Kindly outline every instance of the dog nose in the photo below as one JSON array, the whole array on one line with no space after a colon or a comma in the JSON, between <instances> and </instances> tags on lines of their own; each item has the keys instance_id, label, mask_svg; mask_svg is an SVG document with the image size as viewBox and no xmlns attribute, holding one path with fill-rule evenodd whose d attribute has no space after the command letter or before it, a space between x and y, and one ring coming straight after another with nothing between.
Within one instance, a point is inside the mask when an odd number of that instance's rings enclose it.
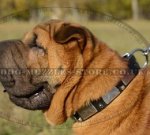
<instances>
[{"instance_id":1,"label":"dog nose","mask_svg":"<svg viewBox=\"0 0 150 135\"><path fill-rule=\"evenodd\" d=\"M19 46L22 47L21 44L23 43L19 40L9 40L7 41L1 41L0 44L0 69L7 69L18 68L17 66L17 62L16 64L15 59L19 59L20 58L21 60L21 56L20 55L22 54L17 53L18 48Z\"/></svg>"},{"instance_id":2,"label":"dog nose","mask_svg":"<svg viewBox=\"0 0 150 135\"><path fill-rule=\"evenodd\" d=\"M16 40L8 40L6 41L1 41L0 44L0 80L4 87L9 88L13 87L15 85L15 81L12 76L8 71L8 70L13 68L17 68L17 67L14 60L13 59L13 53L12 51L14 47L15 49L15 45L19 44L22 41Z\"/></svg>"},{"instance_id":3,"label":"dog nose","mask_svg":"<svg viewBox=\"0 0 150 135\"><path fill-rule=\"evenodd\" d=\"M23 47L23 43L19 40L9 40L7 41L1 41L0 44L0 80L2 84L5 88L6 90L10 88L13 88L15 86L17 79L16 81L16 77L18 77L18 74L16 74L16 70L17 71L22 68L26 68L25 62L23 60L22 52L20 51Z\"/></svg>"},{"instance_id":4,"label":"dog nose","mask_svg":"<svg viewBox=\"0 0 150 135\"><path fill-rule=\"evenodd\" d=\"M13 40L9 41L6 41L0 42L0 80L6 91L9 95L12 95L16 97L27 97L36 92L35 96L39 96L37 95L42 93L41 92L45 91L43 86L35 86L31 81L31 75L28 71L28 69L26 63L26 58L28 53L25 46L21 41L17 40Z\"/></svg>"},{"instance_id":5,"label":"dog nose","mask_svg":"<svg viewBox=\"0 0 150 135\"><path fill-rule=\"evenodd\" d=\"M11 81L1 81L1 82L5 88L11 88L15 86L15 81L13 80Z\"/></svg>"}]
</instances>

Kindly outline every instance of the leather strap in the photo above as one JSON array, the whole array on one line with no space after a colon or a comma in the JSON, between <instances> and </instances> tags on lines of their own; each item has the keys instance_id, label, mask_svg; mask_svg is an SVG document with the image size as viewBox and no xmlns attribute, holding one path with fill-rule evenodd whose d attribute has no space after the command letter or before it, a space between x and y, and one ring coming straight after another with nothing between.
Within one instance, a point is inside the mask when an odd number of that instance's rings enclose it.
<instances>
[{"instance_id":1,"label":"leather strap","mask_svg":"<svg viewBox=\"0 0 150 135\"><path fill-rule=\"evenodd\" d=\"M73 118L76 121L80 122L84 121L88 119L99 112L100 112L105 108L114 100L123 92L130 83L135 77L138 74L140 67L135 58L134 55L129 55L131 56L125 55L126 56L122 57L128 61L128 65L129 69L126 73L126 74L123 79L121 79L115 87L110 91L103 96L98 99L99 100L91 101L88 105L81 108L77 111L74 113Z\"/></svg>"}]
</instances>

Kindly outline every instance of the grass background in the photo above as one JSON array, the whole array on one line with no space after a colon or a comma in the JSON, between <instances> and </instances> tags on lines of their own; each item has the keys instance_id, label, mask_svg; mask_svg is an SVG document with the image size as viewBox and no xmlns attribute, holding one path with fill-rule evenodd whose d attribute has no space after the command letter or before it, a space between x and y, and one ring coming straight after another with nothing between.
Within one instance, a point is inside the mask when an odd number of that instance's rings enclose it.
<instances>
[{"instance_id":1,"label":"grass background","mask_svg":"<svg viewBox=\"0 0 150 135\"><path fill-rule=\"evenodd\" d=\"M25 110L14 105L10 102L7 95L2 92L3 88L4 87L0 86L1 91L0 92L0 135L29 135L27 134L34 135L70 135L71 133L71 128L72 122L73 121L69 120L64 124L56 127L51 127L51 126L47 124L43 116L42 112L38 111L34 112ZM112 48L119 52L121 55L135 48L145 47L144 44L138 42L138 41L132 34L132 33L125 30L113 23L109 22L79 22L79 23L84 25L88 28L101 40L105 42ZM15 22L9 22L2 24L0 24L0 42L1 40L12 39L16 38L14 39L22 38L24 34L37 24L38 23L32 22L17 22L13 21ZM148 21L142 20L144 21L133 22L135 21L126 21L127 25L128 24L138 31L149 41L150 41L150 22ZM140 56L139 59L142 63L142 60Z\"/></svg>"}]
</instances>

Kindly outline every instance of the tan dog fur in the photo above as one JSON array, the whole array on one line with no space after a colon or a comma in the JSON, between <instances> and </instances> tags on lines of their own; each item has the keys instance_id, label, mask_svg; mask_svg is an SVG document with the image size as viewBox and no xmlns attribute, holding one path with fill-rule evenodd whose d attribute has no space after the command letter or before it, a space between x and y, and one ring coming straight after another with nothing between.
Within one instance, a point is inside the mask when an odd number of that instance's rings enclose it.
<instances>
[{"instance_id":1,"label":"tan dog fur","mask_svg":"<svg viewBox=\"0 0 150 135\"><path fill-rule=\"evenodd\" d=\"M76 68L83 69L90 69L94 68L105 69L127 69L127 62L121 58L119 54L112 50L105 44L102 42L97 40L90 31L83 27L79 25L64 22L62 21L54 20L47 23L36 26L35 28L24 37L23 42L27 45L33 37L33 33L37 35L37 41L41 46L47 50L47 54L43 56L39 57L32 52L29 53L28 67L32 68L43 67L53 68L57 69L61 66L64 71L76 69ZM136 77L119 97L113 101L110 105L101 112L95 115L89 119L84 122L78 123L77 121L73 126L74 132L78 135L146 135L150 135L150 77L148 74L148 68L140 72ZM71 117L73 113L83 106L89 103L89 101L95 100L99 98L114 87L117 83L124 75L84 75L84 73L79 74L71 73L73 74L53 75L49 77L49 82L52 86L58 82L62 84L60 86L56 91L53 98L49 109L44 112L45 116L47 120L50 124L57 125L65 122L67 118ZM71 35L67 34L71 32Z\"/></svg>"}]
</instances>

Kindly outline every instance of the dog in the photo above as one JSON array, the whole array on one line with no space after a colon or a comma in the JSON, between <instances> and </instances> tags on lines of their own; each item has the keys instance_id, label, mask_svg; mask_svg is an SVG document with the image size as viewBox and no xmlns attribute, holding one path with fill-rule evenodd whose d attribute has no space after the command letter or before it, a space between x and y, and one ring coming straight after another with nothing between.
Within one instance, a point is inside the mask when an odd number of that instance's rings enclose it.
<instances>
[{"instance_id":1,"label":"dog","mask_svg":"<svg viewBox=\"0 0 150 135\"><path fill-rule=\"evenodd\" d=\"M120 56L117 52L109 48L104 42L100 41L86 28L80 25L60 20L51 20L47 22L37 25L20 40L0 41L0 69L7 70L7 74L0 74L0 80L9 96L10 100L17 105L26 109L35 110L42 110L48 123L52 125L56 125L64 123L68 118L72 117L75 121L73 128L75 134L80 135L150 135L150 85L149 66L143 69L139 69L138 72L129 73L133 66L138 65L134 58L132 61ZM115 69L117 71L121 69L126 72L115 74L113 74Z\"/></svg>"}]
</instances>

